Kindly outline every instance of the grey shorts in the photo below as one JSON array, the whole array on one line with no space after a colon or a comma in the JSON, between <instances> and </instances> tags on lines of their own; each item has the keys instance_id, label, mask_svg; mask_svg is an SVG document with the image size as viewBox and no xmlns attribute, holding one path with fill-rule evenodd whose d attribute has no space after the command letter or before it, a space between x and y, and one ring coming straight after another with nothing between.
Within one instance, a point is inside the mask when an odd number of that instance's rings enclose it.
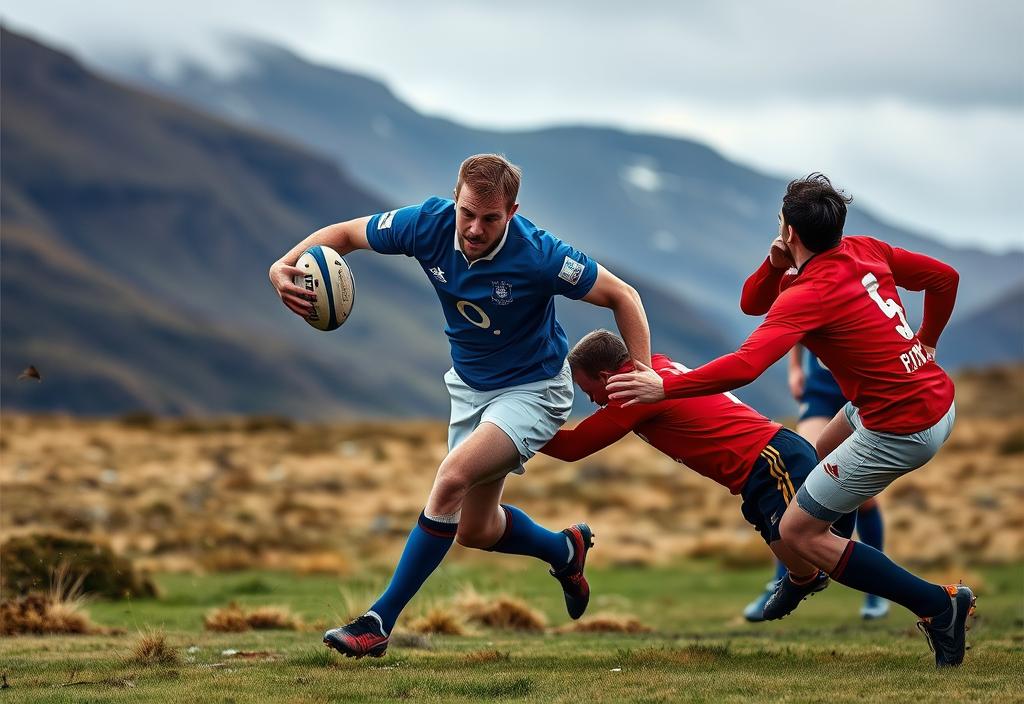
<instances>
[{"instance_id":1,"label":"grey shorts","mask_svg":"<svg viewBox=\"0 0 1024 704\"><path fill-rule=\"evenodd\" d=\"M856 407L848 402L842 410L853 429L853 433L813 469L796 495L798 505L811 515L822 520L833 522L843 515L855 510L866 500L877 495L896 479L928 462L936 453L951 433L955 418L955 405L951 405L946 414L933 426L909 435L900 435L873 431L864 427Z\"/></svg>"},{"instance_id":2,"label":"grey shorts","mask_svg":"<svg viewBox=\"0 0 1024 704\"><path fill-rule=\"evenodd\" d=\"M511 471L518 474L525 473L523 464L551 439L568 418L572 406L574 389L569 364L565 363L561 371L552 378L490 391L479 391L467 385L452 368L444 376L451 400L451 414L448 438L449 452L465 440L482 422L489 422L499 427L516 444L520 457L519 466Z\"/></svg>"}]
</instances>

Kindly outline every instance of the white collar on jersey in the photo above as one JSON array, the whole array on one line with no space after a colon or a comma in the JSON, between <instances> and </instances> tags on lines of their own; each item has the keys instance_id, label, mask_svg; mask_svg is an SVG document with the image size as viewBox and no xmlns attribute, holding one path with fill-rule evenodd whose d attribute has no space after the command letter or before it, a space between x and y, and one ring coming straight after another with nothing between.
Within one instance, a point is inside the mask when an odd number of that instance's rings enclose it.
<instances>
[{"instance_id":1,"label":"white collar on jersey","mask_svg":"<svg viewBox=\"0 0 1024 704\"><path fill-rule=\"evenodd\" d=\"M501 240L495 248L490 253L471 262L466 257L460 246L457 229L454 234L454 248L462 254L468 265L470 267L475 263L482 261L491 261L501 250L504 246L508 236L508 232L511 221L511 218L507 223Z\"/></svg>"}]
</instances>

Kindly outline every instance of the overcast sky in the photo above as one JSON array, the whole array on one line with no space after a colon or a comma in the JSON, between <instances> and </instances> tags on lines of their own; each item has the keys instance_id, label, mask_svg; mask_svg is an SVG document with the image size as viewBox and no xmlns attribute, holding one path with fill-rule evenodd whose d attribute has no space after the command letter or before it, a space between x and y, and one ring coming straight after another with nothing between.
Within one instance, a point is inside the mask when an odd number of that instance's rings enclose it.
<instances>
[{"instance_id":1,"label":"overcast sky","mask_svg":"<svg viewBox=\"0 0 1024 704\"><path fill-rule=\"evenodd\" d=\"M214 47L217 32L249 34L280 43L307 58L378 77L418 109L478 126L516 128L569 123L602 124L685 136L702 140L739 161L787 178L819 169L889 220L953 242L976 244L999 251L1024 245L1021 186L1024 179L1024 0L724 0L656 2L518 0L511 2L349 0L245 1L178 0L161 4L103 0L88 3L39 0L0 0L0 17L15 30L29 31L103 64L140 49L168 58L185 51L226 71L237 69L230 55Z\"/></svg>"}]
</instances>

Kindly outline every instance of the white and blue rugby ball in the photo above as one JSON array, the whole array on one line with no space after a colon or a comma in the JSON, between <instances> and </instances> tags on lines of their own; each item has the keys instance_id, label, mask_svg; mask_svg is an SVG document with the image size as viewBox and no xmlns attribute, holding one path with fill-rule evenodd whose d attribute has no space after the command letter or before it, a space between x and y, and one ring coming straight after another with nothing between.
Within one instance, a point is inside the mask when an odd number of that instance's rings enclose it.
<instances>
[{"instance_id":1,"label":"white and blue rugby ball","mask_svg":"<svg viewBox=\"0 0 1024 704\"><path fill-rule=\"evenodd\" d=\"M341 255L330 247L315 245L302 254L295 265L304 273L294 278L294 283L315 294L317 299L313 304L313 311L305 318L309 324L318 330L327 331L335 330L347 320L353 307L355 295L355 285L352 271Z\"/></svg>"}]
</instances>

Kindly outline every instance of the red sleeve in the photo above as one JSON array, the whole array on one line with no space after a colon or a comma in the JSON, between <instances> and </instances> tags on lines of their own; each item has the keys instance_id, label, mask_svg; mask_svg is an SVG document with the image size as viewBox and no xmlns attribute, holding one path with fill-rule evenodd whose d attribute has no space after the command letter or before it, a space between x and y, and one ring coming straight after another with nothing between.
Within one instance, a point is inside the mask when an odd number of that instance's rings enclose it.
<instances>
[{"instance_id":1,"label":"red sleeve","mask_svg":"<svg viewBox=\"0 0 1024 704\"><path fill-rule=\"evenodd\" d=\"M807 332L820 326L823 313L817 296L810 287L795 287L786 290L771 307L765 320L747 339L737 351L714 360L688 373L665 377L664 386L667 399L709 395L732 390L751 383L799 342Z\"/></svg>"},{"instance_id":2,"label":"red sleeve","mask_svg":"<svg viewBox=\"0 0 1024 704\"><path fill-rule=\"evenodd\" d=\"M934 348L953 311L958 287L959 277L958 272L950 266L938 260L925 255L897 248L890 248L888 254L890 266L896 285L908 290L925 292L923 307L922 323L917 335L923 344Z\"/></svg>"},{"instance_id":3,"label":"red sleeve","mask_svg":"<svg viewBox=\"0 0 1024 704\"><path fill-rule=\"evenodd\" d=\"M660 411L656 404L638 404L625 409L618 405L603 407L571 429L560 429L552 439L538 452L566 461L576 461L592 454L618 441L646 419Z\"/></svg>"},{"instance_id":4,"label":"red sleeve","mask_svg":"<svg viewBox=\"0 0 1024 704\"><path fill-rule=\"evenodd\" d=\"M767 313L778 296L780 291L780 285L786 271L772 266L768 257L759 267L745 282L742 289L740 305L742 311L748 315L760 316Z\"/></svg>"}]
</instances>

